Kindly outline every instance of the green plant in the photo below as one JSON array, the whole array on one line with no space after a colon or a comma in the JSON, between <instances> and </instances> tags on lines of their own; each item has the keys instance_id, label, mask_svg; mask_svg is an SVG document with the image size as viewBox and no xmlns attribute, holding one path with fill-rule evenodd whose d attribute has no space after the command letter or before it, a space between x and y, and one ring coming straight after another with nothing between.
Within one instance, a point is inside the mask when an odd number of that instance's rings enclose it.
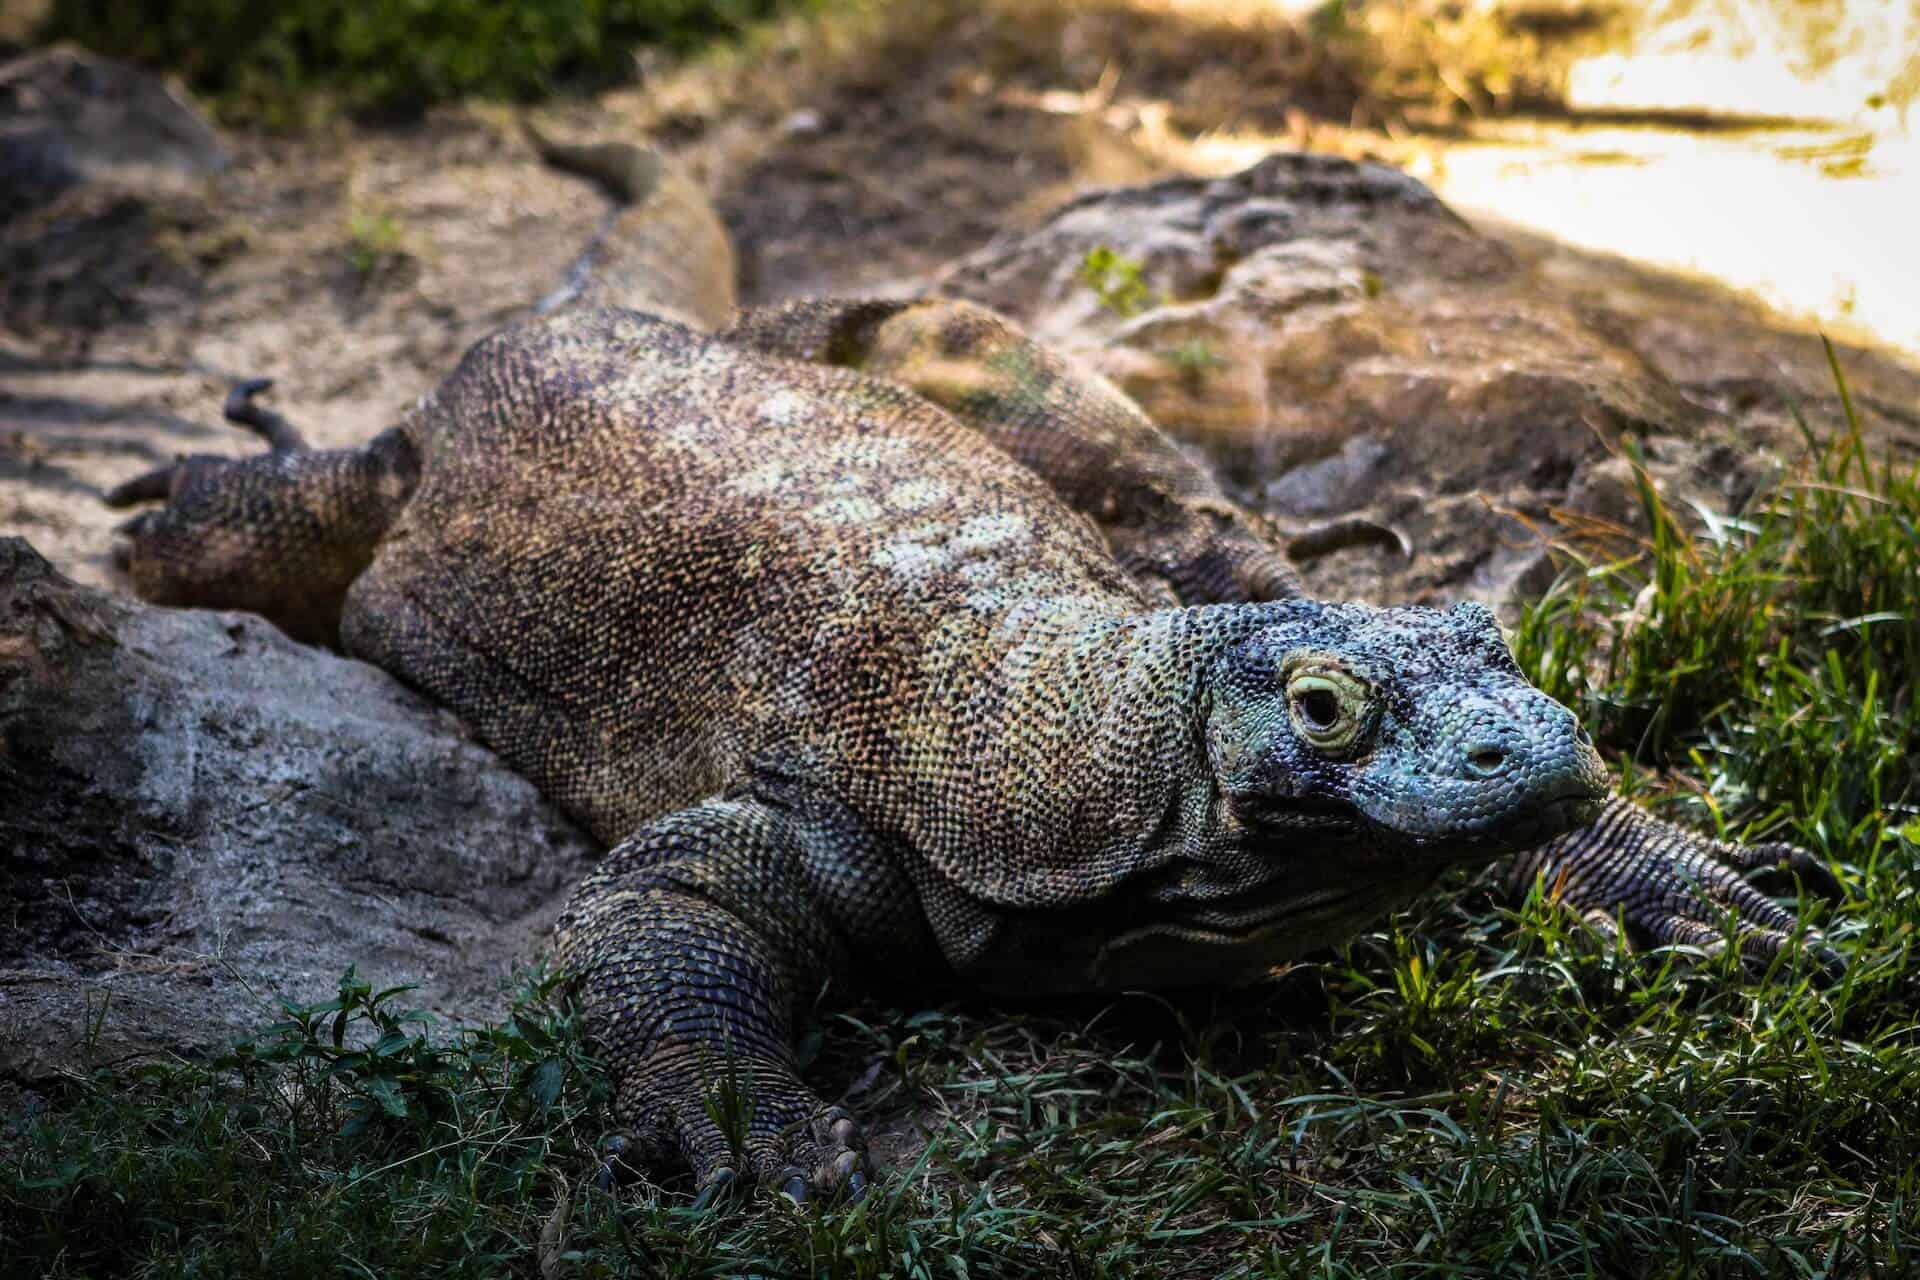
<instances>
[{"instance_id":1,"label":"green plant","mask_svg":"<svg viewBox=\"0 0 1920 1280\"><path fill-rule=\"evenodd\" d=\"M315 98L329 99L355 114L411 114L434 102L469 95L521 99L543 96L563 84L590 86L626 79L632 73L631 50L638 44L660 44L683 52L781 8L782 0L529 0L507 5L478 0L299 0L266 5L233 0L72 0L54 6L46 36L76 40L98 51L179 72L235 123L297 125L316 109Z\"/></svg>"},{"instance_id":2,"label":"green plant","mask_svg":"<svg viewBox=\"0 0 1920 1280\"><path fill-rule=\"evenodd\" d=\"M387 266L397 262L408 254L405 228L398 216L383 207L355 203L348 213L345 226L347 259L356 276L364 283Z\"/></svg>"},{"instance_id":3,"label":"green plant","mask_svg":"<svg viewBox=\"0 0 1920 1280\"><path fill-rule=\"evenodd\" d=\"M1690 533L1636 463L1639 497L1650 533L1644 545L1613 556L1584 555L1521 623L1515 650L1533 679L1579 712L1598 740L1630 770L1686 774L1693 818L1752 831L1788 826L1794 836L1836 857L1864 848L1870 858L1911 821L1920 802L1920 714L1915 687L1920 667L1920 469L1868 456L1837 361L1833 367L1847 429L1823 442L1803 422L1807 460L1735 520L1703 511L1700 535Z\"/></svg>"},{"instance_id":4,"label":"green plant","mask_svg":"<svg viewBox=\"0 0 1920 1280\"><path fill-rule=\"evenodd\" d=\"M1212 371L1227 367L1230 362L1219 354L1205 338L1195 338L1161 350L1157 354L1180 372L1190 389L1198 390Z\"/></svg>"},{"instance_id":5,"label":"green plant","mask_svg":"<svg viewBox=\"0 0 1920 1280\"><path fill-rule=\"evenodd\" d=\"M1144 280L1144 263L1128 257L1105 245L1090 249L1084 256L1076 271L1077 280L1094 292L1103 307L1122 318L1131 317L1166 301L1164 296Z\"/></svg>"}]
</instances>

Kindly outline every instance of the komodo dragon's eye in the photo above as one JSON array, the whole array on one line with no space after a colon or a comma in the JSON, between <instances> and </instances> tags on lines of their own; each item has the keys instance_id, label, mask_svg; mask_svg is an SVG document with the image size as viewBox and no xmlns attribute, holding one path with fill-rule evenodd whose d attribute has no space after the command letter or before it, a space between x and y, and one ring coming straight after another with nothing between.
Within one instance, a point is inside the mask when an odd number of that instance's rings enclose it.
<instances>
[{"instance_id":1,"label":"komodo dragon's eye","mask_svg":"<svg viewBox=\"0 0 1920 1280\"><path fill-rule=\"evenodd\" d=\"M1352 746L1363 728L1370 704L1370 690L1366 684L1341 668L1321 662L1309 661L1292 668L1287 677L1288 702L1295 727L1310 744L1322 752L1337 753Z\"/></svg>"}]
</instances>

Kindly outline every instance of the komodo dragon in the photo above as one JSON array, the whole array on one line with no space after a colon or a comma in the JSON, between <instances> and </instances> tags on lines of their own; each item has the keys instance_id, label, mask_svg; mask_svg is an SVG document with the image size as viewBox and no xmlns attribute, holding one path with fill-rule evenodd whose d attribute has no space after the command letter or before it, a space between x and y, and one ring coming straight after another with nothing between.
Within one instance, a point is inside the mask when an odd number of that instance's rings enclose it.
<instances>
[{"instance_id":1,"label":"komodo dragon","mask_svg":"<svg viewBox=\"0 0 1920 1280\"><path fill-rule=\"evenodd\" d=\"M1004 318L958 301L807 303L734 315L726 238L694 187L644 149L546 147L549 159L597 174L629 200L544 315L479 341L439 387L363 449L318 451L239 387L228 415L266 435L272 451L241 462L193 456L120 488L109 501L167 500L124 525L123 566L149 601L257 610L297 636L338 643L436 698L612 849L573 896L556 933L640 1156L684 1159L707 1192L750 1178L796 1196L867 1184L858 1126L799 1080L792 1045L796 1023L826 988L951 977L1010 992L1074 992L1246 981L1355 932L1453 867L1511 852L1516 885L1544 876L1564 904L1652 939L1718 947L1731 908L1754 955L1776 953L1796 922L1736 871L1785 862L1813 882L1827 873L1784 845L1734 849L1681 831L1605 794L1604 767L1573 715L1526 683L1483 607L1381 609L1309 600L1258 519L1237 507L1115 388L1036 345ZM732 1148L707 1102L723 1077L750 1091L745 1146Z\"/></svg>"}]
</instances>

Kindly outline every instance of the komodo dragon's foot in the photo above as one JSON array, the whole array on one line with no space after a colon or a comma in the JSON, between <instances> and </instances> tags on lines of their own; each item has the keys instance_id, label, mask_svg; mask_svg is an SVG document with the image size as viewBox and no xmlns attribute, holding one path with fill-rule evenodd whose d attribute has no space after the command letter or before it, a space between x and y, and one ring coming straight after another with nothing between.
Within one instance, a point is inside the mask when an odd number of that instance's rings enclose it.
<instances>
[{"instance_id":1,"label":"komodo dragon's foot","mask_svg":"<svg viewBox=\"0 0 1920 1280\"><path fill-rule=\"evenodd\" d=\"M1762 970L1791 948L1796 934L1804 934L1805 956L1817 966L1817 977L1830 982L1845 972L1845 961L1823 939L1744 877L1750 873L1784 877L1827 899L1841 899L1844 887L1822 861L1804 849L1778 842L1738 846L1717 841L1661 820L1618 797L1609 802L1596 821L1515 859L1507 871L1511 889L1522 894L1538 879L1547 895L1598 933L1622 940L1632 946L1692 946L1711 956L1735 947L1749 969Z\"/></svg>"},{"instance_id":2,"label":"komodo dragon's foot","mask_svg":"<svg viewBox=\"0 0 1920 1280\"><path fill-rule=\"evenodd\" d=\"M870 1185L865 1141L855 1121L841 1108L824 1103L774 1064L760 1064L750 1072L735 1073L722 1064L710 1064L710 1069L682 1072L635 1089L636 1105L620 1108L629 1127L603 1139L597 1182L606 1189L643 1169L664 1170L683 1162L692 1171L698 1191L697 1208L761 1185L777 1189L797 1203L842 1194L858 1201Z\"/></svg>"},{"instance_id":3,"label":"komodo dragon's foot","mask_svg":"<svg viewBox=\"0 0 1920 1280\"><path fill-rule=\"evenodd\" d=\"M346 589L369 563L378 540L411 493L418 474L418 459L404 433L392 429L359 450L313 450L288 420L256 402L271 380L255 379L236 383L225 401L225 418L260 435L270 445L268 454L240 460L211 455L185 455L116 487L103 496L116 509L157 500L165 505L140 512L121 525L113 560L142 598L160 604L248 610L262 614L298 639L334 642Z\"/></svg>"}]
</instances>

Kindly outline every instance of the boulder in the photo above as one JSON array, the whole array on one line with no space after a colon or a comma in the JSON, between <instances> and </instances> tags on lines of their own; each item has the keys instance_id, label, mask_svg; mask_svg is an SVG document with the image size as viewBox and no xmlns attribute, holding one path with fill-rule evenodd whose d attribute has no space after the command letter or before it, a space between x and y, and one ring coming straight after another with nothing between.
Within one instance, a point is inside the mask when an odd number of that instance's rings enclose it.
<instances>
[{"instance_id":1,"label":"boulder","mask_svg":"<svg viewBox=\"0 0 1920 1280\"><path fill-rule=\"evenodd\" d=\"M1359 515L1400 528L1417 550L1410 560L1380 542L1347 549L1308 569L1310 585L1326 595L1396 601L1472 596L1505 606L1544 585L1554 512L1574 497L1595 495L1618 514L1618 449L1632 435L1676 490L1723 508L1751 491L1758 467L1730 450L1732 420L1682 393L1630 347L1609 337L1504 244L1474 229L1413 178L1384 166L1318 154L1280 153L1225 179L1183 178L1087 195L1066 205L1035 231L1005 235L947 270L939 289L1005 310L1116 381L1163 426L1216 464L1235 496L1290 524ZM1092 287L1085 268L1099 249L1129 277L1130 290Z\"/></svg>"},{"instance_id":2,"label":"boulder","mask_svg":"<svg viewBox=\"0 0 1920 1280\"><path fill-rule=\"evenodd\" d=\"M185 97L153 75L67 44L25 54L0 66L0 189L4 202L42 198L79 183L107 183L131 192L190 191L204 178L227 167L231 158L216 133ZM0 204L0 219L11 211Z\"/></svg>"},{"instance_id":3,"label":"boulder","mask_svg":"<svg viewBox=\"0 0 1920 1280\"><path fill-rule=\"evenodd\" d=\"M230 155L215 131L186 98L153 74L61 44L0 64L0 328L34 335L41 345L74 358L84 353L96 329L197 297L204 257L223 249L215 230L220 217L206 195L206 181L229 166Z\"/></svg>"},{"instance_id":4,"label":"boulder","mask_svg":"<svg viewBox=\"0 0 1920 1280\"><path fill-rule=\"evenodd\" d=\"M466 1019L499 1010L515 957L529 958L595 851L590 841L446 714L373 667L291 641L255 615L149 607L65 580L21 538L0 539L0 1063L0 1077L27 1082L88 1058L98 1062L159 1049L219 1046L274 1019L278 999L324 1000L349 964L378 985L417 983L416 1005Z\"/></svg>"}]
</instances>

